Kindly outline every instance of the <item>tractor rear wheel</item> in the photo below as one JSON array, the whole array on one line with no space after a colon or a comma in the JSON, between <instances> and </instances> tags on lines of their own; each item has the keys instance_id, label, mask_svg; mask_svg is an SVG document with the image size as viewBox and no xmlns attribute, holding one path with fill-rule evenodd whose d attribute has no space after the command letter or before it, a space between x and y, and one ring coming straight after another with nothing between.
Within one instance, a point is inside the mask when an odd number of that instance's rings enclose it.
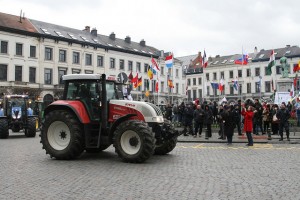
<instances>
[{"instance_id":1,"label":"tractor rear wheel","mask_svg":"<svg viewBox=\"0 0 300 200\"><path fill-rule=\"evenodd\" d=\"M36 118L32 117L30 118L28 118L27 123L27 128L25 128L25 136L28 137L35 137L36 135Z\"/></svg>"},{"instance_id":2,"label":"tractor rear wheel","mask_svg":"<svg viewBox=\"0 0 300 200\"><path fill-rule=\"evenodd\" d=\"M137 163L142 163L153 155L155 146L155 138L148 125L141 121L135 120L127 120L129 121L122 122L117 128L114 133L114 138L113 138L115 150L118 155L124 162Z\"/></svg>"},{"instance_id":3,"label":"tractor rear wheel","mask_svg":"<svg viewBox=\"0 0 300 200\"><path fill-rule=\"evenodd\" d=\"M8 121L7 119L0 119L0 139L4 139L8 138L9 134Z\"/></svg>"},{"instance_id":4,"label":"tractor rear wheel","mask_svg":"<svg viewBox=\"0 0 300 200\"><path fill-rule=\"evenodd\" d=\"M83 152L84 148L84 143L83 128L80 122L75 115L67 111L61 110L56 110L49 113L45 116L45 120L42 127L41 136L41 142L46 152L50 157L54 157L59 160L64 159L66 160L75 158L79 156Z\"/></svg>"},{"instance_id":5,"label":"tractor rear wheel","mask_svg":"<svg viewBox=\"0 0 300 200\"><path fill-rule=\"evenodd\" d=\"M157 146L155 149L155 154L158 155L164 155L170 152L176 147L177 141L177 137L174 137L166 141L162 144Z\"/></svg>"}]
</instances>

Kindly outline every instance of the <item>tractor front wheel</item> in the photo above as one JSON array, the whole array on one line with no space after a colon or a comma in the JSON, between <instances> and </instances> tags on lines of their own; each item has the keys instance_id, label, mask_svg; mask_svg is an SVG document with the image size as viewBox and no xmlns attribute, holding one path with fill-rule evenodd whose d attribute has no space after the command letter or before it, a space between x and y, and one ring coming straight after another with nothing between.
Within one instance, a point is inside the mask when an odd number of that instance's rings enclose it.
<instances>
[{"instance_id":1,"label":"tractor front wheel","mask_svg":"<svg viewBox=\"0 0 300 200\"><path fill-rule=\"evenodd\" d=\"M159 145L155 148L155 154L158 155L163 155L167 154L173 150L176 146L177 142L177 137L174 137L170 139Z\"/></svg>"},{"instance_id":2,"label":"tractor front wheel","mask_svg":"<svg viewBox=\"0 0 300 200\"><path fill-rule=\"evenodd\" d=\"M0 139L4 139L8 138L9 134L8 121L7 119L0 119Z\"/></svg>"},{"instance_id":3,"label":"tractor front wheel","mask_svg":"<svg viewBox=\"0 0 300 200\"><path fill-rule=\"evenodd\" d=\"M83 130L82 126L80 122L75 115L67 111L61 110L56 110L49 113L45 116L45 120L42 127L41 136L41 142L46 152L50 157L54 157L59 160L64 159L64 160L73 159L79 156L84 150L84 143Z\"/></svg>"},{"instance_id":4,"label":"tractor front wheel","mask_svg":"<svg viewBox=\"0 0 300 200\"><path fill-rule=\"evenodd\" d=\"M141 121L135 120L130 120L123 122L119 125L115 131L113 140L114 144L115 150L118 155L124 162L137 163L142 163L153 155L155 146L155 139L148 125Z\"/></svg>"}]
</instances>

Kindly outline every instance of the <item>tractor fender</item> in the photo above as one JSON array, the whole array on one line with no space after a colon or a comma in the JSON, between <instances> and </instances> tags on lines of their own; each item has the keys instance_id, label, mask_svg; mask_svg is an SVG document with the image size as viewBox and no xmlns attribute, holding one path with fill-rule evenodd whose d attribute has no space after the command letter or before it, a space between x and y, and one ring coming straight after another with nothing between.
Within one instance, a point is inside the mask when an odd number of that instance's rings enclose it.
<instances>
[{"instance_id":1,"label":"tractor fender","mask_svg":"<svg viewBox=\"0 0 300 200\"><path fill-rule=\"evenodd\" d=\"M84 124L90 123L90 119L85 107L82 102L78 101L56 101L49 105L48 105L44 111L44 116L45 116L50 112L54 110L66 110L71 112L74 113L81 123Z\"/></svg>"},{"instance_id":2,"label":"tractor fender","mask_svg":"<svg viewBox=\"0 0 300 200\"><path fill-rule=\"evenodd\" d=\"M138 116L135 114L128 114L126 115L125 115L117 119L112 125L109 132L110 139L112 139L114 131L115 131L117 126L121 123L131 118L132 117Z\"/></svg>"}]
</instances>

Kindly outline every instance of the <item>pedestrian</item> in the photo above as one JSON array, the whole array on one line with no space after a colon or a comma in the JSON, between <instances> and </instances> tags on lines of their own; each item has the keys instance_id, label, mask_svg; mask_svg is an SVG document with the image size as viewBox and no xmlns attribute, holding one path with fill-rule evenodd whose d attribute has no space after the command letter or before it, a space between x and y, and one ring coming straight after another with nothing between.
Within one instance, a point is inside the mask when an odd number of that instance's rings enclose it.
<instances>
[{"instance_id":1,"label":"pedestrian","mask_svg":"<svg viewBox=\"0 0 300 200\"><path fill-rule=\"evenodd\" d=\"M242 135L241 126L241 109L239 105L237 103L234 107L234 109L232 110L234 117L235 126L237 127L238 135Z\"/></svg>"},{"instance_id":2,"label":"pedestrian","mask_svg":"<svg viewBox=\"0 0 300 200\"><path fill-rule=\"evenodd\" d=\"M286 106L289 112L291 112L293 107L290 101L289 101L287 105Z\"/></svg>"},{"instance_id":3,"label":"pedestrian","mask_svg":"<svg viewBox=\"0 0 300 200\"><path fill-rule=\"evenodd\" d=\"M197 109L194 112L194 134L193 134L195 138L197 135L197 133L199 133L199 137L201 136L202 132L204 117L204 112L202 108L201 109L201 105L197 105Z\"/></svg>"},{"instance_id":4,"label":"pedestrian","mask_svg":"<svg viewBox=\"0 0 300 200\"><path fill-rule=\"evenodd\" d=\"M224 106L225 110L222 115L222 117L224 124L224 134L227 138L227 144L230 145L232 144L232 140L234 132L235 124L234 115L234 111L233 113L234 107L232 106Z\"/></svg>"},{"instance_id":5,"label":"pedestrian","mask_svg":"<svg viewBox=\"0 0 300 200\"><path fill-rule=\"evenodd\" d=\"M173 114L174 114L173 118L173 122L174 126L178 125L179 121L179 115L178 104L177 103L175 104L174 105L172 109Z\"/></svg>"},{"instance_id":6,"label":"pedestrian","mask_svg":"<svg viewBox=\"0 0 300 200\"><path fill-rule=\"evenodd\" d=\"M244 131L245 131L247 136L248 142L247 146L253 146L253 141L252 134L251 134L253 130L253 118L254 116L253 107L251 106L246 107L248 108L244 107L242 111L242 115L244 116Z\"/></svg>"},{"instance_id":7,"label":"pedestrian","mask_svg":"<svg viewBox=\"0 0 300 200\"><path fill-rule=\"evenodd\" d=\"M285 129L287 137L287 141L290 141L289 134L289 124L288 120L290 117L290 113L288 109L286 108L285 104L282 103L279 110L277 111L276 116L279 121L279 133L280 137L279 141L283 141L283 128Z\"/></svg>"},{"instance_id":8,"label":"pedestrian","mask_svg":"<svg viewBox=\"0 0 300 200\"><path fill-rule=\"evenodd\" d=\"M207 129L207 133L205 137L205 139L207 139L211 137L212 137L211 126L211 125L213 122L213 115L212 111L209 106L210 105L205 105L204 110L204 125L205 125Z\"/></svg>"},{"instance_id":9,"label":"pedestrian","mask_svg":"<svg viewBox=\"0 0 300 200\"><path fill-rule=\"evenodd\" d=\"M298 128L300 125L300 107L298 107L296 111L297 123Z\"/></svg>"},{"instance_id":10,"label":"pedestrian","mask_svg":"<svg viewBox=\"0 0 300 200\"><path fill-rule=\"evenodd\" d=\"M171 122L172 120L172 108L171 104L167 104L166 109L166 119L170 120Z\"/></svg>"},{"instance_id":11,"label":"pedestrian","mask_svg":"<svg viewBox=\"0 0 300 200\"><path fill-rule=\"evenodd\" d=\"M194 104L190 103L186 105L184 112L184 131L183 129L184 136L188 136L190 134L192 135L193 134L193 130L192 126L193 122L193 118L194 112L193 105Z\"/></svg>"},{"instance_id":12,"label":"pedestrian","mask_svg":"<svg viewBox=\"0 0 300 200\"><path fill-rule=\"evenodd\" d=\"M262 120L262 113L263 109L261 104L260 104L258 99L255 99L254 107L254 111L255 115L254 113L253 124L253 133L257 135L259 135L258 130L259 129L260 129L263 135Z\"/></svg>"},{"instance_id":13,"label":"pedestrian","mask_svg":"<svg viewBox=\"0 0 300 200\"><path fill-rule=\"evenodd\" d=\"M179 124L178 126L181 127L184 121L184 115L185 105L183 101L178 107L178 114L179 120L178 118Z\"/></svg>"},{"instance_id":14,"label":"pedestrian","mask_svg":"<svg viewBox=\"0 0 300 200\"><path fill-rule=\"evenodd\" d=\"M269 128L270 122L270 105L268 104L264 107L263 111L262 116L263 114L263 123L264 129L263 134L267 134L266 133Z\"/></svg>"},{"instance_id":15,"label":"pedestrian","mask_svg":"<svg viewBox=\"0 0 300 200\"><path fill-rule=\"evenodd\" d=\"M217 121L219 125L219 130L218 134L219 132L219 138L217 139L221 139L225 140L226 136L225 138L224 131L224 124L223 120L222 115L224 111L223 105L220 105L219 108L217 117Z\"/></svg>"},{"instance_id":16,"label":"pedestrian","mask_svg":"<svg viewBox=\"0 0 300 200\"><path fill-rule=\"evenodd\" d=\"M270 110L272 118L271 127L272 131L272 135L278 135L279 127L279 121L276 116L276 114L278 110L278 105L276 104L275 103L272 107L271 112Z\"/></svg>"}]
</instances>

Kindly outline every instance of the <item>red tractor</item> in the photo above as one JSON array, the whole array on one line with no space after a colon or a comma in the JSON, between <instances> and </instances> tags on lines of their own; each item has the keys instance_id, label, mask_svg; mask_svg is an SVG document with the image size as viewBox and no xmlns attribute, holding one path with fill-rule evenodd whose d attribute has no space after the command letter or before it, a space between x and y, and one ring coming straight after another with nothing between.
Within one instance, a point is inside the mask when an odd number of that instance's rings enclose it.
<instances>
[{"instance_id":1,"label":"red tractor","mask_svg":"<svg viewBox=\"0 0 300 200\"><path fill-rule=\"evenodd\" d=\"M174 149L177 143L178 131L175 131L170 122L164 119L161 110L155 105L151 103L135 101L124 100L122 92L118 88L118 83L113 80L106 80L105 74L72 74L63 76L65 84L63 98L50 104L44 111L44 119L40 136L43 147L50 156L59 159L72 159L81 155L84 150L87 152L98 152L104 150L113 144L118 155L124 162L141 163L151 157L154 153L162 155L168 153Z\"/></svg>"}]
</instances>

